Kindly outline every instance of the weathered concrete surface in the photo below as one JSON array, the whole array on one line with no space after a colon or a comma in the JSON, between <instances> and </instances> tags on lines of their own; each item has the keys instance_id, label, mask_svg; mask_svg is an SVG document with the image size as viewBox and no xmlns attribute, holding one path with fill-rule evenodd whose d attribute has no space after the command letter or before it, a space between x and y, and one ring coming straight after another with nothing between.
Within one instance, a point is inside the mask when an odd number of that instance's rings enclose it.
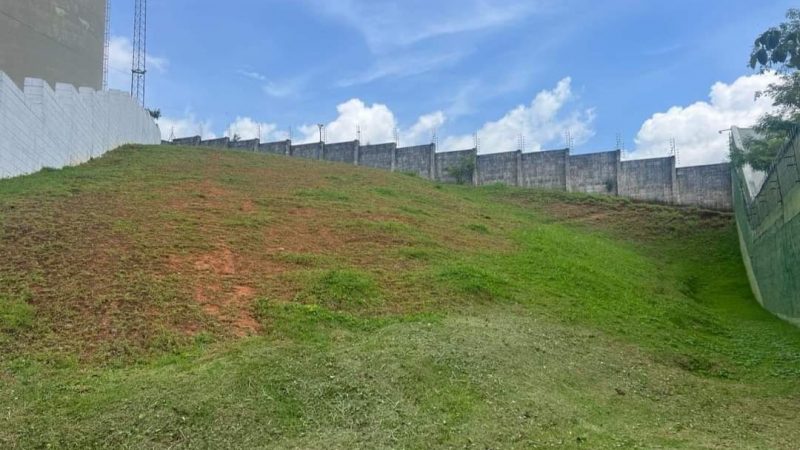
<instances>
[{"instance_id":1,"label":"weathered concrete surface","mask_svg":"<svg viewBox=\"0 0 800 450\"><path fill-rule=\"evenodd\" d=\"M690 167L681 167L676 170L677 188L677 203L684 205L695 205L715 209L728 210L732 209L731 182L731 167L729 163L716 164Z\"/></svg>"},{"instance_id":2,"label":"weathered concrete surface","mask_svg":"<svg viewBox=\"0 0 800 450\"><path fill-rule=\"evenodd\" d=\"M621 152L617 151L575 155L569 156L569 170L568 191L573 192L580 192L613 195L618 194L617 183L618 170L620 162Z\"/></svg>"},{"instance_id":3,"label":"weathered concrete surface","mask_svg":"<svg viewBox=\"0 0 800 450\"><path fill-rule=\"evenodd\" d=\"M253 139L249 140L229 141L229 148L244 150L253 151L257 151L259 144L259 139Z\"/></svg>"},{"instance_id":4,"label":"weathered concrete surface","mask_svg":"<svg viewBox=\"0 0 800 450\"><path fill-rule=\"evenodd\" d=\"M476 160L477 180L477 185L485 185L499 183L511 186L518 186L519 166L521 155L520 151L508 152L478 155Z\"/></svg>"},{"instance_id":5,"label":"weathered concrete surface","mask_svg":"<svg viewBox=\"0 0 800 450\"><path fill-rule=\"evenodd\" d=\"M309 143L311 144L292 145L290 151L292 156L309 159L321 159L323 152L323 143Z\"/></svg>"},{"instance_id":6,"label":"weathered concrete surface","mask_svg":"<svg viewBox=\"0 0 800 450\"><path fill-rule=\"evenodd\" d=\"M457 181L447 169L460 165L466 159L472 159L476 165L472 174L467 176L466 183L476 185L502 183L506 185L622 196L639 200L694 205L709 208L727 210L731 208L731 187L728 164L682 168L675 169L675 157L620 161L621 151L615 151L570 156L567 149L527 153L511 152L477 155L475 149L437 153L434 144L399 148L393 143L359 146L357 141L326 144L318 143L291 145L291 140L258 144L258 151L314 159L321 159L416 174L422 177L444 182ZM174 144L198 145L199 137L175 139ZM224 146L224 139L202 141L202 145ZM238 143L248 147L252 144Z\"/></svg>"},{"instance_id":7,"label":"weathered concrete surface","mask_svg":"<svg viewBox=\"0 0 800 450\"><path fill-rule=\"evenodd\" d=\"M439 152L435 154L435 178L437 181L454 183L457 180L449 172L450 168L458 167L464 161L470 159L475 160L477 156L476 148L468 150L453 151L443 152ZM466 180L466 184L475 184L476 180L474 169L471 178Z\"/></svg>"},{"instance_id":8,"label":"weathered concrete surface","mask_svg":"<svg viewBox=\"0 0 800 450\"><path fill-rule=\"evenodd\" d=\"M359 158L358 165L389 170L393 170L395 166L395 161L396 143L388 143L386 144L382 144L361 146L359 150Z\"/></svg>"},{"instance_id":9,"label":"weathered concrete surface","mask_svg":"<svg viewBox=\"0 0 800 450\"><path fill-rule=\"evenodd\" d=\"M670 157L623 161L621 162L618 179L618 195L632 199L652 201L662 203L670 203L674 201L673 193L675 178L675 157Z\"/></svg>"},{"instance_id":10,"label":"weathered concrete surface","mask_svg":"<svg viewBox=\"0 0 800 450\"><path fill-rule=\"evenodd\" d=\"M102 87L105 21L105 0L0 0L0 66L21 90L26 77L44 79L51 87L58 83L67 83L79 87L89 87L97 91Z\"/></svg>"},{"instance_id":11,"label":"weathered concrete surface","mask_svg":"<svg viewBox=\"0 0 800 450\"><path fill-rule=\"evenodd\" d=\"M743 168L735 168L731 171L735 214L744 264L756 299L763 307L777 316L800 327L800 165L800 135L795 133L778 153L770 170L764 174L764 182L751 191L750 184ZM732 127L732 147L749 152L746 142L741 139L742 134L750 134L751 130Z\"/></svg>"},{"instance_id":12,"label":"weathered concrete surface","mask_svg":"<svg viewBox=\"0 0 800 450\"><path fill-rule=\"evenodd\" d=\"M35 172L45 167L59 168L82 163L124 144L157 144L161 142L159 128L147 112L131 99L130 95L120 91L95 91L89 88L76 89L70 85L58 83L53 90L44 80L29 78L25 79L24 92L5 73L0 71L0 178L18 176Z\"/></svg>"},{"instance_id":13,"label":"weathered concrete surface","mask_svg":"<svg viewBox=\"0 0 800 450\"><path fill-rule=\"evenodd\" d=\"M326 144L324 145L323 154L323 159L330 161L355 164L357 159L357 154L359 146L359 141L355 141Z\"/></svg>"},{"instance_id":14,"label":"weathered concrete surface","mask_svg":"<svg viewBox=\"0 0 800 450\"><path fill-rule=\"evenodd\" d=\"M201 136L190 136L192 137L176 138L171 141L172 145L189 146L199 146L202 140Z\"/></svg>"},{"instance_id":15,"label":"weathered concrete surface","mask_svg":"<svg viewBox=\"0 0 800 450\"><path fill-rule=\"evenodd\" d=\"M424 178L433 179L434 175L433 171L435 148L434 144L408 147L400 147L396 149L396 159L395 170L399 172L412 173Z\"/></svg>"},{"instance_id":16,"label":"weathered concrete surface","mask_svg":"<svg viewBox=\"0 0 800 450\"><path fill-rule=\"evenodd\" d=\"M525 187L558 190L567 190L567 179L569 152L568 149L527 153L523 153L521 157L521 186Z\"/></svg>"},{"instance_id":17,"label":"weathered concrete surface","mask_svg":"<svg viewBox=\"0 0 800 450\"><path fill-rule=\"evenodd\" d=\"M290 155L291 141L287 140L286 141L282 141L262 143L259 144L258 149L259 152L274 154L285 155Z\"/></svg>"},{"instance_id":18,"label":"weathered concrete surface","mask_svg":"<svg viewBox=\"0 0 800 450\"><path fill-rule=\"evenodd\" d=\"M230 138L226 137L222 137L224 138L219 138L206 140L202 140L198 146L204 147L223 148L229 148Z\"/></svg>"}]
</instances>

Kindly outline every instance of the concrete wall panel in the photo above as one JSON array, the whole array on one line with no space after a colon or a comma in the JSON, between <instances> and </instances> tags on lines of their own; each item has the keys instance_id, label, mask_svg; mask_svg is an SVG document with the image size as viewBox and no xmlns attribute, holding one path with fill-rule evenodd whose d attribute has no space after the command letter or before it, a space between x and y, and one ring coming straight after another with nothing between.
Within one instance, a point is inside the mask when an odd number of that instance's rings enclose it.
<instances>
[{"instance_id":1,"label":"concrete wall panel","mask_svg":"<svg viewBox=\"0 0 800 450\"><path fill-rule=\"evenodd\" d=\"M396 163L395 170L400 172L413 173L424 178L433 178L433 155L435 152L435 145L426 145L407 147L401 147L396 149Z\"/></svg>"},{"instance_id":2,"label":"concrete wall panel","mask_svg":"<svg viewBox=\"0 0 800 450\"><path fill-rule=\"evenodd\" d=\"M568 191L577 192L617 195L617 179L621 153L620 151L605 152L577 155L571 155L568 162L569 170Z\"/></svg>"},{"instance_id":3,"label":"concrete wall panel","mask_svg":"<svg viewBox=\"0 0 800 450\"><path fill-rule=\"evenodd\" d=\"M521 155L520 151L509 152L486 154L477 156L477 184L480 185L499 183L511 186L518 186L518 174L519 162Z\"/></svg>"},{"instance_id":4,"label":"concrete wall panel","mask_svg":"<svg viewBox=\"0 0 800 450\"><path fill-rule=\"evenodd\" d=\"M441 152L435 154L435 172L437 181L446 182L456 182L456 180L450 173L449 169L457 167L464 161L470 159L475 160L477 156L477 151L473 149L468 150ZM474 184L475 181L473 172L473 177L471 180L467 180L467 184Z\"/></svg>"},{"instance_id":5,"label":"concrete wall panel","mask_svg":"<svg viewBox=\"0 0 800 450\"><path fill-rule=\"evenodd\" d=\"M285 141L271 142L259 144L258 149L259 152L282 155L289 155L291 147L291 141L287 140Z\"/></svg>"},{"instance_id":6,"label":"concrete wall panel","mask_svg":"<svg viewBox=\"0 0 800 450\"><path fill-rule=\"evenodd\" d=\"M230 141L229 137L222 137L224 138L219 138L206 140L202 140L198 146L204 147L223 148L228 148Z\"/></svg>"},{"instance_id":7,"label":"concrete wall panel","mask_svg":"<svg viewBox=\"0 0 800 450\"><path fill-rule=\"evenodd\" d=\"M228 145L229 148L242 150L249 151L256 151L259 146L259 139L251 139L249 140L230 141Z\"/></svg>"},{"instance_id":8,"label":"concrete wall panel","mask_svg":"<svg viewBox=\"0 0 800 450\"><path fill-rule=\"evenodd\" d=\"M618 195L632 199L652 201L663 203L673 203L673 184L675 173L675 157L666 157L664 158L657 158L625 161L621 162L618 180Z\"/></svg>"},{"instance_id":9,"label":"concrete wall panel","mask_svg":"<svg viewBox=\"0 0 800 450\"><path fill-rule=\"evenodd\" d=\"M526 187L559 190L566 190L567 186L567 176L569 153L568 149L556 150L527 153L523 153L521 159L521 186Z\"/></svg>"},{"instance_id":10,"label":"concrete wall panel","mask_svg":"<svg viewBox=\"0 0 800 450\"><path fill-rule=\"evenodd\" d=\"M201 136L190 136L192 137L177 138L172 140L172 145L189 146L199 146L202 140Z\"/></svg>"},{"instance_id":11,"label":"concrete wall panel","mask_svg":"<svg viewBox=\"0 0 800 450\"><path fill-rule=\"evenodd\" d=\"M356 163L357 154L359 146L359 141L350 141L346 142L325 144L323 151L323 159L330 161L352 164Z\"/></svg>"},{"instance_id":12,"label":"concrete wall panel","mask_svg":"<svg viewBox=\"0 0 800 450\"><path fill-rule=\"evenodd\" d=\"M21 90L5 73L0 72L0 177L11 177L31 173L46 167L58 168L87 161L123 144L159 144L161 131L146 111L133 101L128 94L119 91L95 92L90 89L77 90L71 85L57 84L54 91L44 80L29 78L24 81L25 91Z\"/></svg>"},{"instance_id":13,"label":"concrete wall panel","mask_svg":"<svg viewBox=\"0 0 800 450\"><path fill-rule=\"evenodd\" d=\"M731 168L729 163L722 163L709 165L678 168L676 172L678 203L684 205L694 205L714 209L728 210L732 208Z\"/></svg>"},{"instance_id":14,"label":"concrete wall panel","mask_svg":"<svg viewBox=\"0 0 800 450\"><path fill-rule=\"evenodd\" d=\"M323 150L323 143L309 143L311 144L292 145L290 149L291 155L292 156L309 159L321 159Z\"/></svg>"},{"instance_id":15,"label":"concrete wall panel","mask_svg":"<svg viewBox=\"0 0 800 450\"><path fill-rule=\"evenodd\" d=\"M359 160L358 164L362 166L377 168L388 170L393 170L396 151L396 143L388 143L384 144L361 146L359 152Z\"/></svg>"}]
</instances>

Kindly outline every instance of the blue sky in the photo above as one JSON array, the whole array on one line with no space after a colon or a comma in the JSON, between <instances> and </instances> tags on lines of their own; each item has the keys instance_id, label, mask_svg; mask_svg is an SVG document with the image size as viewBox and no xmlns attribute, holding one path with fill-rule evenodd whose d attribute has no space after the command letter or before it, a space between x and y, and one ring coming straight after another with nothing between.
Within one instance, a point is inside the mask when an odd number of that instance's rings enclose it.
<instances>
[{"instance_id":1,"label":"blue sky","mask_svg":"<svg viewBox=\"0 0 800 450\"><path fill-rule=\"evenodd\" d=\"M246 137L259 132L263 140L282 138L292 126L294 140L312 140L316 123L328 123L328 140L355 139L357 126L362 128L362 140L392 140L397 127L402 145L430 140L435 127L441 148L472 146L472 134L478 132L482 152L513 150L524 135L526 151L563 147L567 130L573 137L575 154L616 148L617 134L624 140L627 158L668 154L670 138L675 138L682 164L714 162L724 157L725 138L716 131L732 124L747 125L770 105L753 101L753 93L767 84L770 75L755 75L745 66L754 37L762 30L781 21L792 2L780 0L674 1L607 1L427 0L234 0L227 2L204 0L149 1L149 40L148 107L161 108L163 134L239 134ZM132 24L132 1L112 0L112 87L129 87L127 46Z\"/></svg>"}]
</instances>

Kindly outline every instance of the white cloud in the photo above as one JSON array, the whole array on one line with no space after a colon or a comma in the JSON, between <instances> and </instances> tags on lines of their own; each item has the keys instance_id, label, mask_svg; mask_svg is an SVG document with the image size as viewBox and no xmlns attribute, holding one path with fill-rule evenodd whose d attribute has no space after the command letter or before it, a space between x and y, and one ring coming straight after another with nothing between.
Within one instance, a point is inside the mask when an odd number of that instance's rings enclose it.
<instances>
[{"instance_id":1,"label":"white cloud","mask_svg":"<svg viewBox=\"0 0 800 450\"><path fill-rule=\"evenodd\" d=\"M204 139L212 139L218 137L212 130L211 121L200 121L191 113L187 113L184 117L180 118L162 117L157 121L160 129L163 140L169 140L173 138L181 138L199 135Z\"/></svg>"},{"instance_id":2,"label":"white cloud","mask_svg":"<svg viewBox=\"0 0 800 450\"><path fill-rule=\"evenodd\" d=\"M278 98L283 98L293 96L302 91L307 83L310 76L308 73L286 80L278 81L272 80L264 74L252 70L240 69L235 72L246 78L260 82L262 91L268 96Z\"/></svg>"},{"instance_id":3,"label":"white cloud","mask_svg":"<svg viewBox=\"0 0 800 450\"><path fill-rule=\"evenodd\" d=\"M447 120L441 111L421 116L416 123L406 130L400 127L394 114L386 105L377 103L372 105L365 104L362 100L354 98L337 106L338 116L335 120L325 125L326 142L338 142L356 140L360 128L362 144L375 143L393 142L397 131L401 145L412 145L430 141L433 130L441 126ZM319 130L317 125L312 124L299 127L301 135L297 142L316 142L319 138Z\"/></svg>"},{"instance_id":4,"label":"white cloud","mask_svg":"<svg viewBox=\"0 0 800 450\"><path fill-rule=\"evenodd\" d=\"M520 136L525 138L525 150L540 151L545 146L564 141L565 133L569 132L575 144L582 144L595 134L592 128L594 113L593 109L575 110L568 113L564 112L565 107L576 98L571 89L571 79L567 77L558 82L554 89L540 91L528 106L520 105L508 112L499 120L486 123L478 132L481 153L491 153L518 150ZM474 138L470 135L449 137L445 139L443 148L450 150L455 149L470 148L474 147Z\"/></svg>"},{"instance_id":5,"label":"white cloud","mask_svg":"<svg viewBox=\"0 0 800 450\"><path fill-rule=\"evenodd\" d=\"M237 134L241 139L246 140L258 138L263 142L284 140L288 138L288 132L278 129L277 124L258 122L249 117L237 117L235 121L229 125L224 135L231 138Z\"/></svg>"},{"instance_id":6,"label":"white cloud","mask_svg":"<svg viewBox=\"0 0 800 450\"><path fill-rule=\"evenodd\" d=\"M359 75L341 80L336 84L340 87L347 87L367 83L385 78L400 78L423 74L435 70L455 64L466 55L466 51L458 50L439 54L427 51L403 56L382 57L376 60L371 67Z\"/></svg>"},{"instance_id":7,"label":"white cloud","mask_svg":"<svg viewBox=\"0 0 800 450\"><path fill-rule=\"evenodd\" d=\"M337 106L338 116L335 120L325 125L325 132L328 142L350 141L356 139L357 131L360 126L362 142L388 142L393 141L394 131L397 125L395 117L391 110L385 105L377 103L369 106L359 99L352 99ZM303 135L302 142L313 142L319 138L317 125L305 125L300 127L300 131Z\"/></svg>"},{"instance_id":8,"label":"white cloud","mask_svg":"<svg viewBox=\"0 0 800 450\"><path fill-rule=\"evenodd\" d=\"M131 79L131 70L133 55L133 48L131 42L127 37L117 36L112 36L109 41L108 82L110 88L126 90L129 90ZM166 72L169 62L166 58L158 57L146 53L146 59L148 70L155 70L162 73Z\"/></svg>"},{"instance_id":9,"label":"white cloud","mask_svg":"<svg viewBox=\"0 0 800 450\"><path fill-rule=\"evenodd\" d=\"M361 33L374 53L383 53L397 47L407 46L434 37L493 28L520 21L541 9L543 2L532 0L497 0L490 2L483 0L437 1L421 0L406 0L399 2L392 0L307 0L314 10L341 20Z\"/></svg>"},{"instance_id":10,"label":"white cloud","mask_svg":"<svg viewBox=\"0 0 800 450\"><path fill-rule=\"evenodd\" d=\"M432 113L421 116L416 123L401 135L401 145L413 145L431 142L434 133L446 123L446 115L441 111Z\"/></svg>"},{"instance_id":11,"label":"white cloud","mask_svg":"<svg viewBox=\"0 0 800 450\"><path fill-rule=\"evenodd\" d=\"M528 106L521 105L510 111L497 121L486 123L479 131L482 153L517 150L519 136L524 134L526 141L526 150L540 150L544 145L563 141L565 132L569 130L576 143L584 142L593 135L592 124L594 117L592 109L565 111L566 106L575 99L571 89L571 78L565 78L558 83L554 89L540 91ZM357 140L359 129L361 142L365 144L394 142L396 132L402 146L407 146L429 143L434 133L441 134L440 130L447 124L448 116L441 110L420 116L408 127L402 127L388 105L377 103L369 105L356 97L337 106L338 117L325 125L325 135L327 143ZM242 139L252 139L260 136L262 141L287 139L287 133L273 123L259 122L249 117L238 117L227 128L224 134L230 137L237 133ZM162 118L159 122L165 140L171 135L182 137L200 134L206 139L215 136L208 121L199 121L191 113L182 118ZM298 128L294 140L298 143L316 142L320 137L317 124L306 124ZM472 135L447 137L441 150L454 150L473 147Z\"/></svg>"},{"instance_id":12,"label":"white cloud","mask_svg":"<svg viewBox=\"0 0 800 450\"><path fill-rule=\"evenodd\" d=\"M259 81L265 81L267 80L266 76L258 72L240 69L241 70L236 70L238 74L251 79Z\"/></svg>"},{"instance_id":13,"label":"white cloud","mask_svg":"<svg viewBox=\"0 0 800 450\"><path fill-rule=\"evenodd\" d=\"M715 83L710 90L709 101L699 101L688 106L673 106L668 111L657 113L643 123L635 139L636 149L630 157L641 158L663 156L669 153L669 142L671 138L675 139L679 157L679 162L682 166L714 163L726 161L728 153L728 140L727 133L719 134L720 130L727 129L732 125L747 127L753 125L762 114L773 110L772 100L768 98L755 99L755 93L763 90L771 83L778 81L777 75L770 73L741 76L731 84L720 82Z\"/></svg>"}]
</instances>

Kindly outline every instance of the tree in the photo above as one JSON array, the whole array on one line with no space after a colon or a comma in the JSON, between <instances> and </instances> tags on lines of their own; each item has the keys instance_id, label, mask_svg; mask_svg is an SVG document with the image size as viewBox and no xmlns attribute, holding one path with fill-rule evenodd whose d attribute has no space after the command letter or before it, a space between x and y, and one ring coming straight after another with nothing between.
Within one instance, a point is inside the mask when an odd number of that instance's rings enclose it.
<instances>
[{"instance_id":1,"label":"tree","mask_svg":"<svg viewBox=\"0 0 800 450\"><path fill-rule=\"evenodd\" d=\"M748 163L756 170L768 170L778 152L795 126L800 120L800 46L800 9L789 9L786 15L787 20L776 27L769 28L756 38L750 57L749 65L751 69L758 69L762 73L766 71L776 71L781 81L769 85L766 90L759 92L757 96L767 96L773 100L773 105L777 108L775 112L766 114L761 117L755 127L760 137L747 140L748 152L744 153L732 148L731 159L736 166Z\"/></svg>"},{"instance_id":2,"label":"tree","mask_svg":"<svg viewBox=\"0 0 800 450\"><path fill-rule=\"evenodd\" d=\"M161 113L160 109L147 109L147 111L151 117L152 118L155 120L156 120L160 119L161 115Z\"/></svg>"},{"instance_id":3,"label":"tree","mask_svg":"<svg viewBox=\"0 0 800 450\"><path fill-rule=\"evenodd\" d=\"M455 179L457 184L464 184L471 181L476 167L476 160L475 156L472 155L468 156L464 156L454 165L446 168L446 173Z\"/></svg>"}]
</instances>

